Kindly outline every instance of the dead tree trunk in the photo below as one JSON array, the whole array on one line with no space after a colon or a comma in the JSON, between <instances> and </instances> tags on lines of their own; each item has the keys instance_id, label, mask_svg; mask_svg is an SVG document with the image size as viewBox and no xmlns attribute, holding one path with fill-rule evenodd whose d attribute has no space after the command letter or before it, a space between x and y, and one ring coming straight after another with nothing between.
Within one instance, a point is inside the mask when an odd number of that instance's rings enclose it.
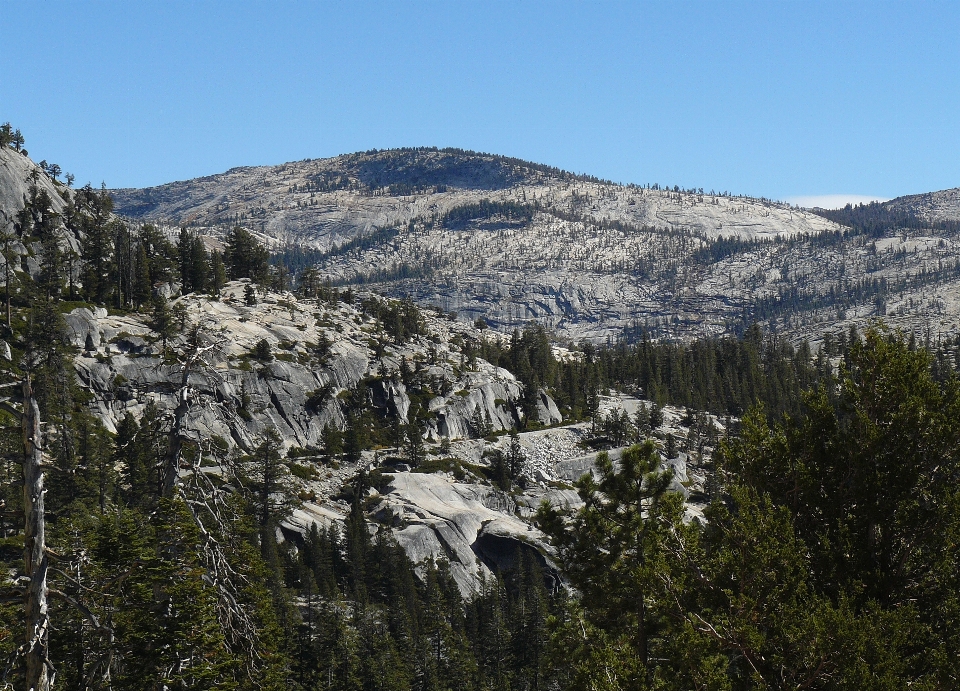
<instances>
[{"instance_id":1,"label":"dead tree trunk","mask_svg":"<svg viewBox=\"0 0 960 691\"><path fill-rule=\"evenodd\" d=\"M205 346L201 345L201 330L195 326L189 338L189 350L180 360L182 369L181 382L178 391L178 404L174 411L168 449L165 463L162 496L169 499L175 495L179 480L183 449L182 439L190 401L190 387L189 382L190 374L196 369L204 367L203 355L218 346L215 342Z\"/></svg>"},{"instance_id":2,"label":"dead tree trunk","mask_svg":"<svg viewBox=\"0 0 960 691\"><path fill-rule=\"evenodd\" d=\"M162 494L164 498L170 499L174 497L179 480L182 451L182 432L184 423L189 407L188 370L185 369L178 395L178 404L174 411L174 417L170 434L164 473L164 478Z\"/></svg>"},{"instance_id":3,"label":"dead tree trunk","mask_svg":"<svg viewBox=\"0 0 960 691\"><path fill-rule=\"evenodd\" d=\"M4 253L5 275L5 290L6 312L6 325L9 330L11 327L11 296L10 287L11 273L10 266L11 256L9 246L10 240L9 235L4 234Z\"/></svg>"},{"instance_id":4,"label":"dead tree trunk","mask_svg":"<svg viewBox=\"0 0 960 691\"><path fill-rule=\"evenodd\" d=\"M27 591L25 609L26 638L24 650L26 677L26 688L32 691L49 691L52 683L51 667L48 657L48 591L47 578L48 558L45 542L44 474L43 469L39 408L28 375L23 382L23 403L22 428L24 448L24 460L23 464L24 484L25 543L24 553L25 575L30 579Z\"/></svg>"}]
</instances>

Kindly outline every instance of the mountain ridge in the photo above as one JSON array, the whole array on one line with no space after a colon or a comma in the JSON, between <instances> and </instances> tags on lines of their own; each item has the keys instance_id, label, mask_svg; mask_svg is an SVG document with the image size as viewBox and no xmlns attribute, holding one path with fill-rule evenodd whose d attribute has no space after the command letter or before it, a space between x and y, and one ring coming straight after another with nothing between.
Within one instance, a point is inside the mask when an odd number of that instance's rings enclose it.
<instances>
[{"instance_id":1,"label":"mountain ridge","mask_svg":"<svg viewBox=\"0 0 960 691\"><path fill-rule=\"evenodd\" d=\"M279 166L238 169L215 176L143 190L115 190L117 212L136 218L190 226L210 235L221 235L234 224L242 225L277 247L299 246L327 254L327 261L319 267L334 282L373 282L373 288L395 296L411 293L416 299L508 328L535 318L574 337L607 338L640 318L671 319L678 311L664 306L677 296L674 274L717 240L755 242L840 231L840 226L823 217L770 200L719 195L701 191L619 185L512 158L466 152L425 148L368 152L288 163ZM730 309L716 309L708 324L688 330L692 333L719 333L733 316ZM696 312L701 299L696 298L682 306L685 313ZM442 288L453 280L464 288Z\"/></svg>"},{"instance_id":2,"label":"mountain ridge","mask_svg":"<svg viewBox=\"0 0 960 691\"><path fill-rule=\"evenodd\" d=\"M137 222L154 221L187 226L219 240L230 226L242 224L298 268L315 265L322 277L340 285L360 285L392 297L405 297L507 330L538 320L562 338L603 341L645 331L657 338L682 339L739 332L754 321L797 342L882 319L903 330L952 334L960 330L960 226L960 191L942 190L844 210L813 212L762 199L614 184L507 157L429 148L364 152L260 167L235 167L225 173L143 190L115 192L116 210ZM479 176L476 190L452 185L468 185Z\"/></svg>"},{"instance_id":3,"label":"mountain ridge","mask_svg":"<svg viewBox=\"0 0 960 691\"><path fill-rule=\"evenodd\" d=\"M431 149L408 149L357 153L226 173L161 189L116 192L118 212L137 211L138 217L194 226L199 232L218 235L238 223L275 247L307 248L302 262L314 261L322 275L340 285L362 285L394 297L404 296L509 330L536 319L564 337L600 341L645 329L657 338L687 338L739 331L755 321L796 341L884 318L907 330L960 330L960 304L954 304L960 247L960 230L942 226L960 218L957 192L948 190L838 211L806 210L770 200L658 186L618 185L508 158ZM494 180L514 182L496 189L489 175L470 188L472 165L481 159L504 174Z\"/></svg>"}]
</instances>

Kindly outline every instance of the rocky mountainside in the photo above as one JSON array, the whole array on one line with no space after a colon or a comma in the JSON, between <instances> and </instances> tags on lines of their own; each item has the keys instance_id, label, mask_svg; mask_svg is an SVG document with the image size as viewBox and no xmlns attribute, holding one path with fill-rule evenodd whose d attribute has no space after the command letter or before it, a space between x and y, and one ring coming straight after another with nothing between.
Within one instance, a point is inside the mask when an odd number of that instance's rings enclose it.
<instances>
[{"instance_id":1,"label":"rocky mountainside","mask_svg":"<svg viewBox=\"0 0 960 691\"><path fill-rule=\"evenodd\" d=\"M186 317L185 331L164 345L151 330L146 314L109 315L105 309L76 308L66 315L69 338L79 353L74 362L80 383L94 395L90 405L109 430L115 431L126 414L142 420L149 406L172 416L184 378L183 355L200 342L205 354L202 367L193 367L188 378L191 402L184 423L185 435L215 458L250 452L274 430L297 472L295 493L303 500L283 525L287 531L303 533L313 524L343 521L350 507L341 490L360 468L378 469L386 479L374 494L369 515L394 535L415 563L443 556L464 593L474 589L478 573L506 567L518 548L535 548L540 560L551 551L529 520L542 500L573 507L580 501L569 483L591 469L594 456L577 444L588 436L585 423L521 434L524 456L525 489L508 495L486 478L490 450L506 450L509 439L478 436L517 428L523 416L518 404L523 388L514 375L483 360L464 361L460 344L481 336L471 325L426 313L424 333L400 344L389 339L376 319L349 304L298 300L291 294L266 293L253 307L242 300L247 282L231 282L218 300L190 294L173 301ZM340 463L321 453L327 428L346 429L351 397L359 397L383 419L403 424L413 420L417 406L427 406L422 418L428 458L420 472L411 472L402 446L363 452L358 464ZM687 476L686 453L667 463L677 469L676 491L703 485L706 476ZM557 425L563 421L551 396L541 392L537 415L542 425ZM680 424L680 411L667 409L667 428L685 439L689 431ZM635 402L606 398L603 410L634 410ZM207 472L218 473L217 463L207 463ZM478 419L484 420L484 431L476 429Z\"/></svg>"},{"instance_id":2,"label":"rocky mountainside","mask_svg":"<svg viewBox=\"0 0 960 691\"><path fill-rule=\"evenodd\" d=\"M960 222L960 188L953 188L947 190L899 197L883 204L883 208L909 213L931 223L944 222Z\"/></svg>"},{"instance_id":3,"label":"rocky mountainside","mask_svg":"<svg viewBox=\"0 0 960 691\"><path fill-rule=\"evenodd\" d=\"M236 222L254 231L276 248L297 246L286 258L300 267L313 264L337 284L363 284L387 295L404 295L507 330L536 319L565 337L602 340L644 327L657 336L688 337L734 331L754 321L799 340L882 317L905 329L954 332L960 323L960 305L953 300L960 256L960 235L934 225L957 216L957 190L900 198L883 206L922 221L903 228L893 219L878 233L866 233L818 213L767 200L692 190L618 185L514 159L450 150L420 149L370 152L264 167L234 169L223 174L141 190L114 190L118 211L133 218L192 225L216 236Z\"/></svg>"},{"instance_id":4,"label":"rocky mountainside","mask_svg":"<svg viewBox=\"0 0 960 691\"><path fill-rule=\"evenodd\" d=\"M516 159L454 150L411 149L367 152L270 166L233 168L225 173L151 188L111 190L119 214L135 218L212 228L239 223L280 243L293 242L325 250L378 228L392 227L426 219L440 219L454 209L487 199L567 212L592 222L611 222L697 232L708 238L786 236L835 229L835 225L817 216L769 201L738 197L735 201L702 192L656 190L657 194L635 187L625 187Z\"/></svg>"},{"instance_id":5,"label":"rocky mountainside","mask_svg":"<svg viewBox=\"0 0 960 691\"><path fill-rule=\"evenodd\" d=\"M692 261L718 239L738 242L819 234L839 229L837 225L819 216L767 200L616 185L512 159L456 151L408 150L364 153L270 167L233 169L225 174L143 190L114 190L118 212L132 217L202 227L216 233L238 222L279 247L290 243L313 248L324 272L339 283L368 283L387 294L407 294L471 318L482 316L491 324L511 327L536 319L574 337L615 335L634 320L681 324L679 330L691 333L718 332L743 309L744 297L688 289Z\"/></svg>"},{"instance_id":6,"label":"rocky mountainside","mask_svg":"<svg viewBox=\"0 0 960 691\"><path fill-rule=\"evenodd\" d=\"M575 506L580 499L569 483L591 469L596 454L582 445L590 436L585 423L565 425L554 399L545 391L536 392L532 410L522 382L513 374L474 355L481 338L496 341L505 337L440 311L416 312L414 334L392 334L379 310L397 305L373 294L339 301L335 290L324 299L298 299L294 294L256 290L247 279L228 283L217 295L177 294L175 285L155 285L156 292L173 297L168 318L179 320L179 329L158 334L156 306L112 312L101 306L72 307L60 302L78 382L90 397L85 405L111 434L131 419L140 424L177 418L179 401L189 401L177 425L184 442L202 450L204 462L183 471L230 476L230 465L270 438L287 454L288 499L294 508L281 526L290 538L308 531L314 523L342 522L351 507L346 493L358 472L367 468L379 478L365 504L374 529L391 531L415 564L442 556L464 594L475 590L478 575L508 568L520 548L547 565L551 549L529 520L543 499L562 506ZM41 273L44 253L55 247L83 258L90 244L65 224L74 192L50 178L27 157L0 146L0 207L17 261L13 269L20 276L15 293ZM508 438L499 434L522 427L535 429L518 435L523 460L515 475L524 481L508 494L491 479L491 454L510 452ZM347 436L358 415L367 415L379 430L377 443L366 442L358 453L331 451L339 435ZM682 452L664 465L676 468L675 490L685 494L704 485L705 475ZM499 169L477 166L464 174L472 179L478 176L491 188L514 181ZM426 444L416 469L403 438L410 426ZM691 431L680 424L681 412L667 408L665 428L685 440ZM43 242L22 230L25 202L31 215L41 212L51 218L30 221L26 227L47 233ZM635 410L637 401L605 398L600 411ZM68 280L81 280L86 274L73 267ZM537 424L525 424L525 409ZM41 194L49 201L32 203Z\"/></svg>"},{"instance_id":7,"label":"rocky mountainside","mask_svg":"<svg viewBox=\"0 0 960 691\"><path fill-rule=\"evenodd\" d=\"M30 158L8 147L0 147L0 231L14 222L17 212L24 207L23 201L31 194L30 186L35 185L49 196L52 208L58 212L64 208L65 202L62 196L66 188L50 179Z\"/></svg>"}]
</instances>

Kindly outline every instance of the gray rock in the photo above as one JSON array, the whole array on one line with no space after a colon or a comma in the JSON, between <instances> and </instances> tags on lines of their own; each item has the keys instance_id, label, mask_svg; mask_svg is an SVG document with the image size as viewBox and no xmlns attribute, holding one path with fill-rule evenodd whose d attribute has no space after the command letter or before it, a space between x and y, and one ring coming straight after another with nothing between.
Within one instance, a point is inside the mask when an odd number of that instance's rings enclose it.
<instances>
[{"instance_id":1,"label":"gray rock","mask_svg":"<svg viewBox=\"0 0 960 691\"><path fill-rule=\"evenodd\" d=\"M550 550L539 531L515 517L489 507L489 495L495 493L493 489L459 483L445 476L416 473L397 473L382 497L382 502L403 518L406 525L394 535L413 561L418 563L430 558L445 557L450 561L451 573L465 595L476 590L478 570L490 577L494 571L511 568L518 549L532 549L544 560Z\"/></svg>"},{"instance_id":2,"label":"gray rock","mask_svg":"<svg viewBox=\"0 0 960 691\"><path fill-rule=\"evenodd\" d=\"M537 406L539 421L544 424L548 425L561 423L563 418L554 400L545 392L542 391L539 393Z\"/></svg>"},{"instance_id":3,"label":"gray rock","mask_svg":"<svg viewBox=\"0 0 960 691\"><path fill-rule=\"evenodd\" d=\"M67 336L73 346L86 350L98 350L101 345L101 337L99 321L89 309L83 308L77 308L64 317L67 329Z\"/></svg>"}]
</instances>

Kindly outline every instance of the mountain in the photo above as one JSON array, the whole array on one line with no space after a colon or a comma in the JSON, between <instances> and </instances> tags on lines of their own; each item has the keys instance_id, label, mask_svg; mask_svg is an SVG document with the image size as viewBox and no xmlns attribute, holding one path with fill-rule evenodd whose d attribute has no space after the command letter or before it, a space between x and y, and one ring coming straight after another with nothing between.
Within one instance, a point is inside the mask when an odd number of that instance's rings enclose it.
<instances>
[{"instance_id":1,"label":"mountain","mask_svg":"<svg viewBox=\"0 0 960 691\"><path fill-rule=\"evenodd\" d=\"M374 229L445 216L454 209L487 199L564 212L589 220L698 231L706 237L758 237L817 232L833 228L821 218L762 200L746 199L726 204L709 195L676 191L645 195L640 188L619 186L598 179L516 159L459 150L403 149L350 154L328 159L298 161L275 166L233 168L225 173L143 189L111 189L119 213L128 217L205 227L241 223L280 242L297 242L324 250Z\"/></svg>"},{"instance_id":2,"label":"mountain","mask_svg":"<svg viewBox=\"0 0 960 691\"><path fill-rule=\"evenodd\" d=\"M739 244L835 232L840 226L820 216L766 200L684 191L623 186L515 159L455 150L413 149L371 152L257 168L237 168L223 174L141 190L113 190L117 211L128 217L203 228L216 235L235 222L257 232L276 247L291 245L314 249L322 270L337 283L364 283L392 296L406 294L473 319L481 316L493 325L513 328L535 318L572 337L606 338L638 320L687 334L723 332L729 319L739 319L745 304L743 297L712 289L700 290L690 276L691 263L718 242Z\"/></svg>"},{"instance_id":3,"label":"mountain","mask_svg":"<svg viewBox=\"0 0 960 691\"><path fill-rule=\"evenodd\" d=\"M659 337L682 338L737 331L754 322L799 341L882 317L907 330L956 331L960 322L960 304L948 297L956 292L960 253L957 230L937 225L957 217L958 190L899 198L875 207L884 211L880 226L867 233L852 219L822 211L804 210L770 200L710 192L617 184L515 159L458 150L408 149L362 153L262 167L233 169L223 174L139 190L113 190L118 212L131 218L191 226L216 236L235 223L255 231L277 249L290 247L285 260L301 267L313 263L336 284L364 285L388 295L403 296L508 330L535 319L568 338L600 340L646 330Z\"/></svg>"}]
</instances>

